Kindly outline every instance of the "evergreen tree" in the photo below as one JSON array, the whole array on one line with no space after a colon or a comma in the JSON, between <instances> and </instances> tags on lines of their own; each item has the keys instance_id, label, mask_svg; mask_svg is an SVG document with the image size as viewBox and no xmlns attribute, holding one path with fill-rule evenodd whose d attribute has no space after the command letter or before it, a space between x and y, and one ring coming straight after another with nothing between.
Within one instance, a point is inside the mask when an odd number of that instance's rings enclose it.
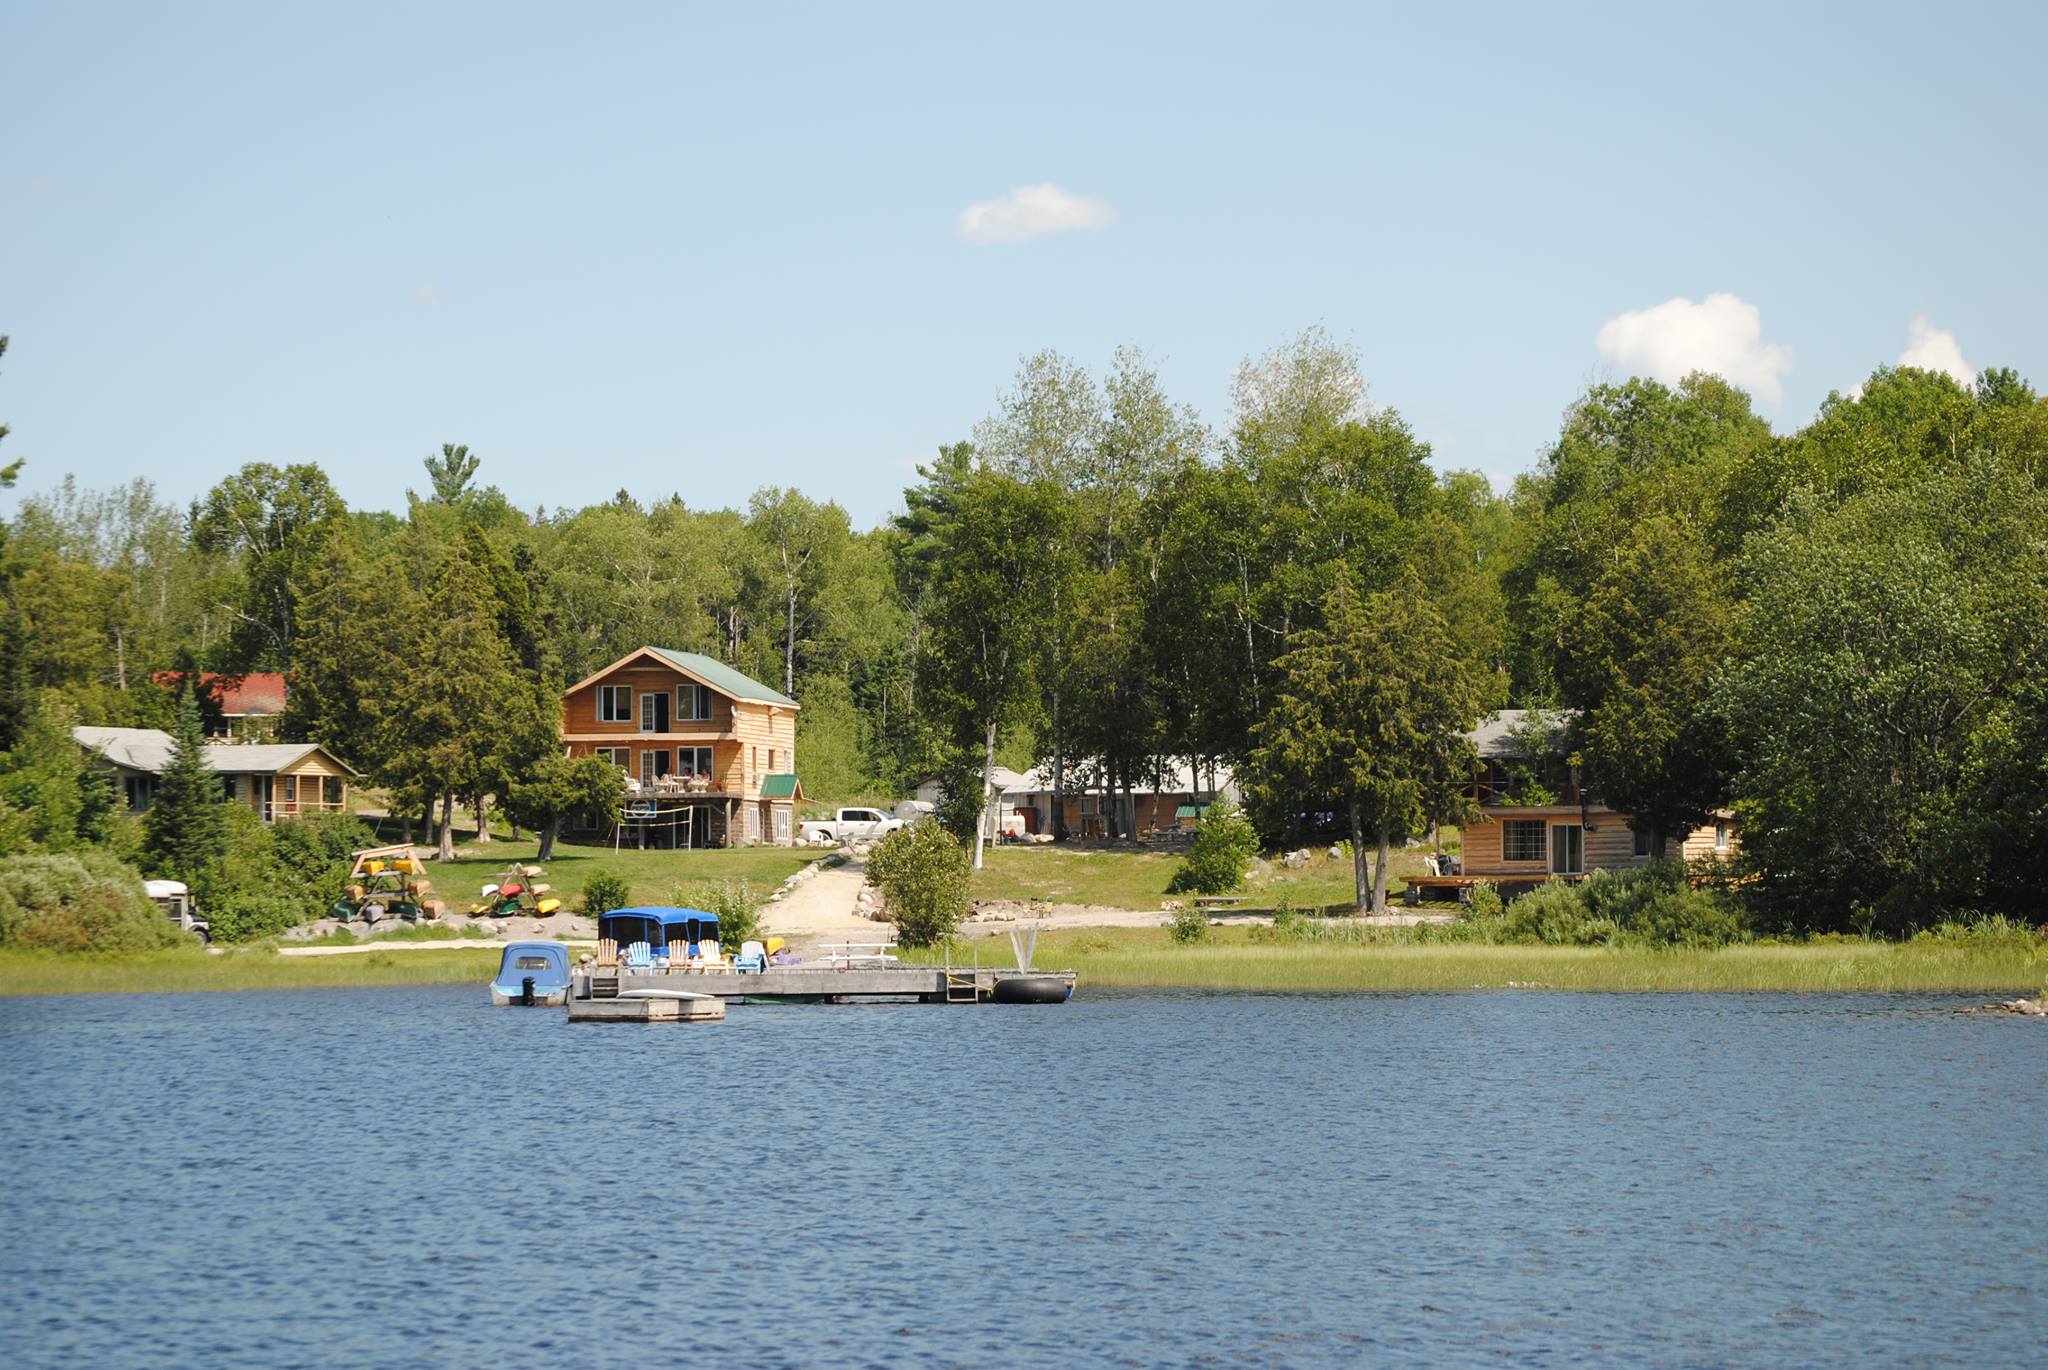
<instances>
[{"instance_id":1,"label":"evergreen tree","mask_svg":"<svg viewBox=\"0 0 2048 1370\"><path fill-rule=\"evenodd\" d=\"M522 675L499 628L498 603L475 566L459 555L446 561L430 598L442 608L419 638L412 669L397 676L377 702L379 729L390 752L384 774L389 782L436 796L441 804L438 838L439 860L454 860L453 815L455 801L490 792L501 775L508 738L525 738L532 730L534 682Z\"/></svg>"},{"instance_id":2,"label":"evergreen tree","mask_svg":"<svg viewBox=\"0 0 2048 1370\"><path fill-rule=\"evenodd\" d=\"M227 845L226 808L220 781L207 762L200 713L192 686L187 685L180 698L171 754L159 778L156 801L146 815L144 851L150 869L165 876L190 882L197 880L224 855Z\"/></svg>"},{"instance_id":3,"label":"evergreen tree","mask_svg":"<svg viewBox=\"0 0 2048 1370\"><path fill-rule=\"evenodd\" d=\"M1477 758L1465 733L1475 724L1485 689L1467 664L1439 646L1449 640L1444 624L1414 583L1362 599L1345 579L1324 599L1322 625L1304 631L1277 664L1282 678L1276 704L1259 727L1246 787L1270 815L1333 810L1349 820L1358 908L1384 913L1392 841L1420 831L1434 818L1429 808L1451 778L1471 775ZM1378 854L1369 881L1365 854L1369 837Z\"/></svg>"}]
</instances>

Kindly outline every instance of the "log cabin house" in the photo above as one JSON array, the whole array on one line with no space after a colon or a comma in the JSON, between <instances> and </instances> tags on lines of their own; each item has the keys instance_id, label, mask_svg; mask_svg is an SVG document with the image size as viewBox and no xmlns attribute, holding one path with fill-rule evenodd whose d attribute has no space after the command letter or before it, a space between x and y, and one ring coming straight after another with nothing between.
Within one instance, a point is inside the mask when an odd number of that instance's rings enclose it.
<instances>
[{"instance_id":1,"label":"log cabin house","mask_svg":"<svg viewBox=\"0 0 2048 1370\"><path fill-rule=\"evenodd\" d=\"M618 766L627 776L627 793L618 814L585 816L578 828L618 843L652 847L715 847L759 844L794 845L797 806L803 798L794 758L798 702L713 658L696 653L647 645L574 684L563 696L562 737L568 756L598 755Z\"/></svg>"},{"instance_id":2,"label":"log cabin house","mask_svg":"<svg viewBox=\"0 0 2048 1370\"><path fill-rule=\"evenodd\" d=\"M1479 757L1471 795L1481 805L1481 817L1463 829L1461 854L1455 874L1428 875L1409 882L1435 894L1456 891L1483 880L1511 896L1552 878L1578 880L1595 871L1638 868L1657 856L1688 860L1730 857L1739 845L1732 812L1718 812L1714 822L1667 841L1663 852L1653 853L1649 836L1633 827L1628 815L1611 809L1580 786L1576 767L1568 765L1557 743L1570 716L1560 711L1502 710L1468 735Z\"/></svg>"},{"instance_id":3,"label":"log cabin house","mask_svg":"<svg viewBox=\"0 0 2048 1370\"><path fill-rule=\"evenodd\" d=\"M225 798L251 807L263 821L333 812L348 812L348 786L356 772L316 744L246 744L210 741L205 747L205 762L221 779ZM145 812L156 800L158 777L171 757L172 735L156 728L78 727L73 730L74 740L110 767L130 813Z\"/></svg>"}]
</instances>

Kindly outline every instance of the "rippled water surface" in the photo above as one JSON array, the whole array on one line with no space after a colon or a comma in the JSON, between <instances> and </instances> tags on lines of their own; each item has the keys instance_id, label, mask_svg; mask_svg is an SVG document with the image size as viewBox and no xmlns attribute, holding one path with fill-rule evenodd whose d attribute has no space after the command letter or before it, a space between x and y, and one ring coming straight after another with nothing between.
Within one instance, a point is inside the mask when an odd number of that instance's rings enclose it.
<instances>
[{"instance_id":1,"label":"rippled water surface","mask_svg":"<svg viewBox=\"0 0 2048 1370\"><path fill-rule=\"evenodd\" d=\"M1088 995L1058 1008L736 1007L723 1025L568 1025L558 1011L489 1009L479 988L0 1000L0 1148L10 1169L0 1239L0 1349L13 1363L64 1364L1179 1363L1197 1360L1659 1364L2006 1363L2039 1353L2048 1310L2048 1030L2017 1018L1955 1016L1955 998L1910 996Z\"/></svg>"}]
</instances>

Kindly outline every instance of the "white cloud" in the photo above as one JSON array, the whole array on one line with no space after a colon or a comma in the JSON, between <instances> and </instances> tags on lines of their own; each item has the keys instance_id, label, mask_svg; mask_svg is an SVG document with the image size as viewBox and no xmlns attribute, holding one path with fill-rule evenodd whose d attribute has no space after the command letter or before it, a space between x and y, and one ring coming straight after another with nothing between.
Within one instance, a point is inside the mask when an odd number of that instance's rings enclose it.
<instances>
[{"instance_id":1,"label":"white cloud","mask_svg":"<svg viewBox=\"0 0 2048 1370\"><path fill-rule=\"evenodd\" d=\"M1116 221L1117 211L1105 201L1074 195L1052 182L1017 188L997 199L973 204L960 212L957 222L960 235L976 243L1013 243L1061 231L1101 229Z\"/></svg>"},{"instance_id":2,"label":"white cloud","mask_svg":"<svg viewBox=\"0 0 2048 1370\"><path fill-rule=\"evenodd\" d=\"M1607 321L1598 332L1595 345L1610 364L1634 374L1645 374L1667 383L1676 383L1695 370L1713 373L1756 394L1773 407L1783 402L1782 378L1792 367L1790 348L1762 341L1759 309L1730 293L1714 293L1697 303L1681 296L1644 310L1626 312Z\"/></svg>"},{"instance_id":3,"label":"white cloud","mask_svg":"<svg viewBox=\"0 0 2048 1370\"><path fill-rule=\"evenodd\" d=\"M1975 385L1976 373L1965 360L1955 335L1950 331L1934 328L1925 316L1918 316L1911 321L1908 346L1897 358L1898 365L1947 374L1965 388Z\"/></svg>"}]
</instances>

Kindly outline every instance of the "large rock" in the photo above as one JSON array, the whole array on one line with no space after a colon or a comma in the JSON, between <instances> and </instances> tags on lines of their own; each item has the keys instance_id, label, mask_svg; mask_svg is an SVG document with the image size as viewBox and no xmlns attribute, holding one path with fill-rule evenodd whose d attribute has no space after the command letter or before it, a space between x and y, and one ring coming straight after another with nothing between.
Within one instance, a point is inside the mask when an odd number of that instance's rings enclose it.
<instances>
[{"instance_id":1,"label":"large rock","mask_svg":"<svg viewBox=\"0 0 2048 1370\"><path fill-rule=\"evenodd\" d=\"M1282 858L1281 863L1283 867L1292 870L1306 868L1312 860L1310 852L1306 849L1287 852Z\"/></svg>"}]
</instances>

